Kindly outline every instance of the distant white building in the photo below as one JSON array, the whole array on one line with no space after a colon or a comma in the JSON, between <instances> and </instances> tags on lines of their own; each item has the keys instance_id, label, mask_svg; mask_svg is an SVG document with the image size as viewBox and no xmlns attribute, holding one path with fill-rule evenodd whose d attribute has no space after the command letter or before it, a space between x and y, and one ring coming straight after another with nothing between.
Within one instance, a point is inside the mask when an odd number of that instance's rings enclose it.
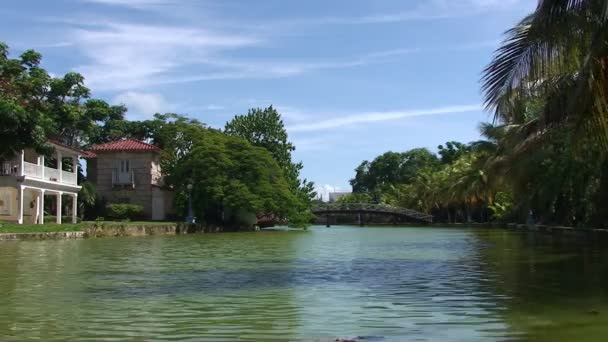
<instances>
[{"instance_id":1,"label":"distant white building","mask_svg":"<svg viewBox=\"0 0 608 342\"><path fill-rule=\"evenodd\" d=\"M333 203L338 201L341 198L347 195L349 195L352 193L350 192L330 192L329 195L329 203Z\"/></svg>"}]
</instances>

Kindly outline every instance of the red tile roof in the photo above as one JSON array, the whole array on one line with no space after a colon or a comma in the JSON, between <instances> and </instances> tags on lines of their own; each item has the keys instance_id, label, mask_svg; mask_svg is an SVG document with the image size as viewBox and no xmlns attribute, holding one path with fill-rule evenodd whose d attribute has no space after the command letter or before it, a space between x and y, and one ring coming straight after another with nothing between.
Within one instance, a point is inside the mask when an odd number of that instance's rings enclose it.
<instances>
[{"instance_id":1,"label":"red tile roof","mask_svg":"<svg viewBox=\"0 0 608 342\"><path fill-rule=\"evenodd\" d=\"M103 144L95 145L89 148L89 151L94 152L143 152L156 151L160 150L157 146L136 140L132 139L125 139L116 141Z\"/></svg>"}]
</instances>

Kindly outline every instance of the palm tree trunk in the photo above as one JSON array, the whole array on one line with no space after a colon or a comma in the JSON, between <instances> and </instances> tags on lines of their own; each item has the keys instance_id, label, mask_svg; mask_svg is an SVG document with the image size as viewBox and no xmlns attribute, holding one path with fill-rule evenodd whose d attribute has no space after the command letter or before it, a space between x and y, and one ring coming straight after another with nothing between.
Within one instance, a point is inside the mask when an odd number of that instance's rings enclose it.
<instances>
[{"instance_id":1,"label":"palm tree trunk","mask_svg":"<svg viewBox=\"0 0 608 342\"><path fill-rule=\"evenodd\" d=\"M469 205L465 202L464 206L465 214L465 218L466 222L464 223L470 223L471 221L471 216L470 209Z\"/></svg>"}]
</instances>

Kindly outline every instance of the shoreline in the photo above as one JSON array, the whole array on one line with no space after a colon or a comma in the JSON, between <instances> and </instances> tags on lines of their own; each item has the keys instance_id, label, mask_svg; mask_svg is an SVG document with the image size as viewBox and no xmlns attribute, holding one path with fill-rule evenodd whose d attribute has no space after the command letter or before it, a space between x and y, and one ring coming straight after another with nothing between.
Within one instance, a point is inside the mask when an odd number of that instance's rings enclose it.
<instances>
[{"instance_id":1,"label":"shoreline","mask_svg":"<svg viewBox=\"0 0 608 342\"><path fill-rule=\"evenodd\" d=\"M113 237L135 237L161 235L176 235L212 233L235 232L234 226L230 228L212 225L192 225L184 223L170 222L105 222L101 223L91 222L90 225L80 224L81 230L76 230L31 232L12 232L0 233L0 241L45 240L100 238ZM419 224L406 223L398 225L403 227L416 226L442 228L493 228L525 232L538 233L563 238L570 238L599 240L608 240L608 229L582 228L542 225L532 225L509 223L445 223ZM396 225L390 224L372 224L365 227L390 227ZM268 228L260 231L271 232L281 230L274 228Z\"/></svg>"}]
</instances>

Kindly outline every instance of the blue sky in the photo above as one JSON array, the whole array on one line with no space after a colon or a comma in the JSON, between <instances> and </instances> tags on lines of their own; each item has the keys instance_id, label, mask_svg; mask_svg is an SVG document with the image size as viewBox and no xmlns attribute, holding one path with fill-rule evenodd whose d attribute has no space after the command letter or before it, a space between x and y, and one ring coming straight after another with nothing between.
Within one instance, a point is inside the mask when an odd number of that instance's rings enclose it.
<instances>
[{"instance_id":1,"label":"blue sky","mask_svg":"<svg viewBox=\"0 0 608 342\"><path fill-rule=\"evenodd\" d=\"M490 119L481 109L480 75L505 31L535 7L533 0L209 0L4 0L0 12L0 39L9 44L15 55L31 47L43 53L45 67L55 75L75 70L83 74L95 97L128 105L130 119L150 118L155 112L176 112L194 117L214 127L219 127L236 114L246 113L248 108L274 105L283 115L291 138L298 148L294 157L305 162L304 176L314 181L324 193L330 189L349 190L348 181L358 163L387 151L403 151L416 147L427 147L435 151L437 145L449 140L470 141L478 139L478 122Z\"/></svg>"}]
</instances>

